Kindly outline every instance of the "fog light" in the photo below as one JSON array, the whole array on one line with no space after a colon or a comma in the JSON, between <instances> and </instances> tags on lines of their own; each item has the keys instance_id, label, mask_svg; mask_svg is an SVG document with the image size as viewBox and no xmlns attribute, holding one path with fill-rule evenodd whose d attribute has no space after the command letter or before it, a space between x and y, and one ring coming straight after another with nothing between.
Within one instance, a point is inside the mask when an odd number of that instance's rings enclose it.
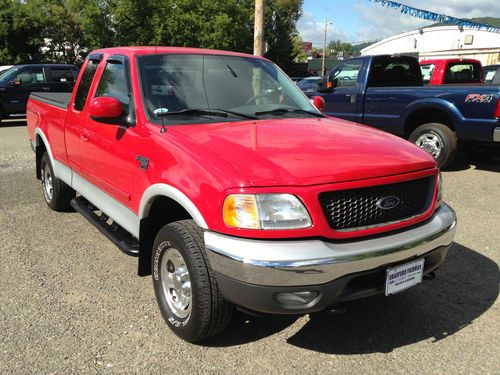
<instances>
[{"instance_id":1,"label":"fog light","mask_svg":"<svg viewBox=\"0 0 500 375\"><path fill-rule=\"evenodd\" d=\"M275 296L276 300L285 307L292 308L304 308L315 300L319 296L319 292L313 291L303 291L299 292L295 292L277 293Z\"/></svg>"}]
</instances>

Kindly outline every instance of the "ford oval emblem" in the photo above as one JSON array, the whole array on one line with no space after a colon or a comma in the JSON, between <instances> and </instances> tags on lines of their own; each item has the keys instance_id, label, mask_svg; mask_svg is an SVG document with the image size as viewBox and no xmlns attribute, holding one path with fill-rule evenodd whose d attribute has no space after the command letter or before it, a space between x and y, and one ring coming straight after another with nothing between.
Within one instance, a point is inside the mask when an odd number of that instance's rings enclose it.
<instances>
[{"instance_id":1,"label":"ford oval emblem","mask_svg":"<svg viewBox=\"0 0 500 375\"><path fill-rule=\"evenodd\" d=\"M393 208L400 204L400 200L398 197L394 196L387 196L381 198L377 200L376 205L379 208L384 210L388 210Z\"/></svg>"}]
</instances>

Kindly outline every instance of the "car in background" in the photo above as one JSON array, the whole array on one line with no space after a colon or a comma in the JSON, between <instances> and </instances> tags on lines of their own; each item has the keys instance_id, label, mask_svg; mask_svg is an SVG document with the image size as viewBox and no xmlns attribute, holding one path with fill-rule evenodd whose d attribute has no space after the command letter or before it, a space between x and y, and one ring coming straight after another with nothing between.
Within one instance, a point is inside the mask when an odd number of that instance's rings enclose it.
<instances>
[{"instance_id":1,"label":"car in background","mask_svg":"<svg viewBox=\"0 0 500 375\"><path fill-rule=\"evenodd\" d=\"M485 82L487 84L500 85L500 64L495 65L484 66Z\"/></svg>"},{"instance_id":2,"label":"car in background","mask_svg":"<svg viewBox=\"0 0 500 375\"><path fill-rule=\"evenodd\" d=\"M290 78L293 82L297 84L299 82L305 78L306 77L290 77Z\"/></svg>"},{"instance_id":3,"label":"car in background","mask_svg":"<svg viewBox=\"0 0 500 375\"><path fill-rule=\"evenodd\" d=\"M75 65L61 64L28 64L13 66L2 74L0 72L0 122L3 118L14 117L21 117L25 115L26 110L26 106L30 93L35 92L72 92L79 70Z\"/></svg>"},{"instance_id":4,"label":"car in background","mask_svg":"<svg viewBox=\"0 0 500 375\"><path fill-rule=\"evenodd\" d=\"M419 61L424 84L436 85L447 84L477 84L484 83L484 74L481 62L477 60L469 59L432 59Z\"/></svg>"},{"instance_id":5,"label":"car in background","mask_svg":"<svg viewBox=\"0 0 500 375\"><path fill-rule=\"evenodd\" d=\"M308 93L315 92L318 84L321 83L321 77L317 76L310 76L312 77L307 77L301 80L297 85L303 92Z\"/></svg>"}]
</instances>

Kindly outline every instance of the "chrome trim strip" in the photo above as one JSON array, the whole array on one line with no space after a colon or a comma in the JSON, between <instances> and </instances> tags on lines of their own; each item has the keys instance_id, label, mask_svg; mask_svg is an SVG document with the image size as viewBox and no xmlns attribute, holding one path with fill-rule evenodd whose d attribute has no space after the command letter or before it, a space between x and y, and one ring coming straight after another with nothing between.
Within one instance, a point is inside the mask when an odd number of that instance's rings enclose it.
<instances>
[{"instance_id":1,"label":"chrome trim strip","mask_svg":"<svg viewBox=\"0 0 500 375\"><path fill-rule=\"evenodd\" d=\"M145 190L141 199L139 211L139 218L141 219L148 216L152 204L157 196L164 196L172 199L184 207L194 220L198 226L205 229L209 229L203 217L200 212L191 200L182 192L173 186L162 183L158 183L150 186Z\"/></svg>"},{"instance_id":2,"label":"chrome trim strip","mask_svg":"<svg viewBox=\"0 0 500 375\"><path fill-rule=\"evenodd\" d=\"M500 142L500 127L496 127L495 129L494 127L493 136L493 141L496 142Z\"/></svg>"},{"instance_id":3,"label":"chrome trim strip","mask_svg":"<svg viewBox=\"0 0 500 375\"><path fill-rule=\"evenodd\" d=\"M424 254L441 246L451 245L456 229L456 215L449 206L443 204L428 222L396 234L389 234L383 237L335 243L316 240L279 241L275 240L254 240L227 236L211 232L205 232L205 242L210 265L216 271L227 276L247 283L270 286L293 286L323 284L349 274L375 268Z\"/></svg>"}]
</instances>

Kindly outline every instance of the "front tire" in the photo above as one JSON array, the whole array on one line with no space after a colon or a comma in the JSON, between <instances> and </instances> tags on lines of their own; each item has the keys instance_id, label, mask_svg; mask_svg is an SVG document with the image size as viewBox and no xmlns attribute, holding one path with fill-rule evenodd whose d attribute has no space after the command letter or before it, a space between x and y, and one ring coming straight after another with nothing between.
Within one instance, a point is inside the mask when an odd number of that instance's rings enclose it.
<instances>
[{"instance_id":1,"label":"front tire","mask_svg":"<svg viewBox=\"0 0 500 375\"><path fill-rule=\"evenodd\" d=\"M196 225L193 220L183 220L166 225L159 230L154 243L152 261L152 278L157 301L162 314L170 329L179 337L189 342L199 342L219 333L226 328L232 318L233 306L225 300L220 292L215 278L206 258L203 237L203 230Z\"/></svg>"},{"instance_id":2,"label":"front tire","mask_svg":"<svg viewBox=\"0 0 500 375\"><path fill-rule=\"evenodd\" d=\"M40 169L43 193L46 203L52 210L61 212L69 210L70 206L70 202L76 195L75 191L69 186L61 180L55 177L47 152L45 152L41 158Z\"/></svg>"},{"instance_id":3,"label":"front tire","mask_svg":"<svg viewBox=\"0 0 500 375\"><path fill-rule=\"evenodd\" d=\"M439 123L428 123L418 127L410 134L409 141L414 143L421 148L427 151L434 157L440 168L444 167L453 161L456 155L457 147L457 139L455 133L450 128L443 124Z\"/></svg>"}]
</instances>

